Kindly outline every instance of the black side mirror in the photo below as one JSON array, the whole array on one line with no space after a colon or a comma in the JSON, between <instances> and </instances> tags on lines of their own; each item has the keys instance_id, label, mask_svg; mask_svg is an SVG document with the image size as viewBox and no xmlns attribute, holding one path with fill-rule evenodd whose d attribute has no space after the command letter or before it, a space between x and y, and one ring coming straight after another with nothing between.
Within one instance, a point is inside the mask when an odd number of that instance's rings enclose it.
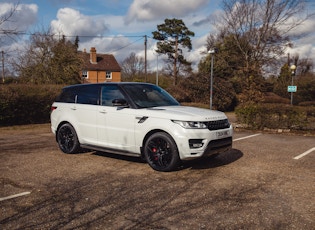
<instances>
[{"instance_id":1,"label":"black side mirror","mask_svg":"<svg viewBox=\"0 0 315 230\"><path fill-rule=\"evenodd\" d=\"M124 99L116 99L112 100L112 102L113 106L122 107L120 106L124 107L128 107L128 104L126 100Z\"/></svg>"}]
</instances>

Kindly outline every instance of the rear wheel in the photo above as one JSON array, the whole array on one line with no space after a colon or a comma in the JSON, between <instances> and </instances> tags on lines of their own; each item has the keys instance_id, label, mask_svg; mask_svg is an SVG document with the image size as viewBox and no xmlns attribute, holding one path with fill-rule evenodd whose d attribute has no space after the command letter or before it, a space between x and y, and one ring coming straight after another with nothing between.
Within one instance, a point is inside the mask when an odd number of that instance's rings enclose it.
<instances>
[{"instance_id":1,"label":"rear wheel","mask_svg":"<svg viewBox=\"0 0 315 230\"><path fill-rule=\"evenodd\" d=\"M158 132L151 135L147 140L144 147L144 155L146 160L150 166L154 169L158 171L165 171L163 172L171 171L177 168L179 164L180 160L176 143L170 135L166 133L162 132Z\"/></svg>"},{"instance_id":2,"label":"rear wheel","mask_svg":"<svg viewBox=\"0 0 315 230\"><path fill-rule=\"evenodd\" d=\"M79 143L77 135L74 128L68 123L64 124L58 129L57 134L57 141L60 149L65 153L69 153L71 154L79 152L80 148L80 143Z\"/></svg>"}]
</instances>

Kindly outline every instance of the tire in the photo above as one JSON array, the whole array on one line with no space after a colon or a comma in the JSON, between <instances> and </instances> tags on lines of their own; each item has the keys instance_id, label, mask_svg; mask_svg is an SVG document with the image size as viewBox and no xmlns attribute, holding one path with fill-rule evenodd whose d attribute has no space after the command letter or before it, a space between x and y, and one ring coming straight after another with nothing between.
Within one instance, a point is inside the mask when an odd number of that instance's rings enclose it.
<instances>
[{"instance_id":1,"label":"tire","mask_svg":"<svg viewBox=\"0 0 315 230\"><path fill-rule=\"evenodd\" d=\"M79 143L77 135L74 128L68 123L65 123L58 129L57 134L57 140L59 147L63 153L71 154L78 153L80 149L80 143Z\"/></svg>"},{"instance_id":2,"label":"tire","mask_svg":"<svg viewBox=\"0 0 315 230\"><path fill-rule=\"evenodd\" d=\"M158 132L151 135L147 140L144 147L144 155L147 162L154 170L166 172L175 170L178 167L180 160L176 143L170 135L166 133L162 132Z\"/></svg>"}]
</instances>

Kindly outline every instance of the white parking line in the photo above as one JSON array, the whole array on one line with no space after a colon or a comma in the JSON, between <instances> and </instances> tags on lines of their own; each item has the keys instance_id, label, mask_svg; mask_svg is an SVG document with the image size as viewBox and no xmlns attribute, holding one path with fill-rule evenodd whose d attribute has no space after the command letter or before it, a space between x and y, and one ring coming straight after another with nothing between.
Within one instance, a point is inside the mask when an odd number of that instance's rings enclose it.
<instances>
[{"instance_id":1,"label":"white parking line","mask_svg":"<svg viewBox=\"0 0 315 230\"><path fill-rule=\"evenodd\" d=\"M237 141L249 138L254 137L262 134L260 133L256 134L243 137L236 139L232 140L234 141Z\"/></svg>"},{"instance_id":2,"label":"white parking line","mask_svg":"<svg viewBox=\"0 0 315 230\"><path fill-rule=\"evenodd\" d=\"M313 151L315 151L315 147L313 148L312 148L305 152L293 158L294 159L298 160L299 159L305 156Z\"/></svg>"},{"instance_id":3,"label":"white parking line","mask_svg":"<svg viewBox=\"0 0 315 230\"><path fill-rule=\"evenodd\" d=\"M25 192L21 193L9 196L0 198L0 201L6 200L18 197L26 195L28 195L32 192Z\"/></svg>"}]
</instances>

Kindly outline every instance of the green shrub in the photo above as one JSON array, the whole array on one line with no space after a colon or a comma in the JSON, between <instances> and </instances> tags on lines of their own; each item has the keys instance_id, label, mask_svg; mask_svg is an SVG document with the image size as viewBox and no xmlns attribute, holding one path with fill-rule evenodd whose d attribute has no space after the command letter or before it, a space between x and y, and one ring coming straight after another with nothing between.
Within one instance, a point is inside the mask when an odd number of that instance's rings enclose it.
<instances>
[{"instance_id":1,"label":"green shrub","mask_svg":"<svg viewBox=\"0 0 315 230\"><path fill-rule=\"evenodd\" d=\"M257 105L259 104L245 104L247 105L238 106L236 107L235 112L237 116L238 121L252 128L258 128L257 119L257 114L260 114L260 107Z\"/></svg>"},{"instance_id":2,"label":"green shrub","mask_svg":"<svg viewBox=\"0 0 315 230\"><path fill-rule=\"evenodd\" d=\"M37 85L15 84L10 84L6 85L0 85L0 126L18 125L27 124L45 123L50 121L50 111L51 105L56 97L60 92L62 86L58 85Z\"/></svg>"},{"instance_id":3,"label":"green shrub","mask_svg":"<svg viewBox=\"0 0 315 230\"><path fill-rule=\"evenodd\" d=\"M281 97L278 95L272 92L266 92L264 95L264 103L269 103L286 104L290 104L290 99Z\"/></svg>"},{"instance_id":4,"label":"green shrub","mask_svg":"<svg viewBox=\"0 0 315 230\"><path fill-rule=\"evenodd\" d=\"M269 128L272 129L279 129L302 130L315 130L315 107L307 107L295 106L280 104L247 104L245 105L239 105L235 111L237 118L239 122L245 124L248 128L259 129Z\"/></svg>"},{"instance_id":5,"label":"green shrub","mask_svg":"<svg viewBox=\"0 0 315 230\"><path fill-rule=\"evenodd\" d=\"M303 101L305 102L301 102L300 101L299 106L315 106L315 101Z\"/></svg>"}]
</instances>

